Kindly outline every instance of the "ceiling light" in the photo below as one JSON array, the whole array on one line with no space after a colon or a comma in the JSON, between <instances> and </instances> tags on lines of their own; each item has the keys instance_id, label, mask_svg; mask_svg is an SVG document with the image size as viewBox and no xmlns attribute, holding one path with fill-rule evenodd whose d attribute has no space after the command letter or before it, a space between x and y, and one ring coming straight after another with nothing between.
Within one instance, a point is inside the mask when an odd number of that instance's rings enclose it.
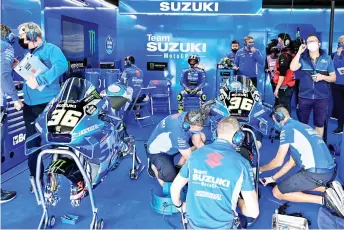
<instances>
[{"instance_id":1,"label":"ceiling light","mask_svg":"<svg viewBox=\"0 0 344 230\"><path fill-rule=\"evenodd\" d=\"M65 0L65 1L76 5L86 7L84 6L89 6L89 4L81 0Z\"/></svg>"},{"instance_id":2,"label":"ceiling light","mask_svg":"<svg viewBox=\"0 0 344 230\"><path fill-rule=\"evenodd\" d=\"M110 8L118 8L114 5L109 3L104 0L94 0L99 3L100 3L104 6Z\"/></svg>"}]
</instances>

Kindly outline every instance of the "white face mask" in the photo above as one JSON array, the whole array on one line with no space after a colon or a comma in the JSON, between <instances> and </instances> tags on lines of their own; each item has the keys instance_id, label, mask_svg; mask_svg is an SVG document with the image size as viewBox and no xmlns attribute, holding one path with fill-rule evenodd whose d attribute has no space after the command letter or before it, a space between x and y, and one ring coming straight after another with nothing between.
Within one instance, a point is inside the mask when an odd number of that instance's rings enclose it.
<instances>
[{"instance_id":1,"label":"white face mask","mask_svg":"<svg viewBox=\"0 0 344 230\"><path fill-rule=\"evenodd\" d=\"M313 52L318 50L319 48L319 47L318 43L313 42L309 44L308 43L307 47L309 51Z\"/></svg>"}]
</instances>

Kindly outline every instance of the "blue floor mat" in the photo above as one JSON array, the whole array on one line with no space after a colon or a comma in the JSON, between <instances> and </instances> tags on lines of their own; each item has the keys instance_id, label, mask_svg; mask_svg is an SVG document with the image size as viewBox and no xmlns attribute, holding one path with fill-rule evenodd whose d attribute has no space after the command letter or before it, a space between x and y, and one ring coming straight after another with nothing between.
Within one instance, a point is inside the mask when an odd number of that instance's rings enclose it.
<instances>
[{"instance_id":1,"label":"blue floor mat","mask_svg":"<svg viewBox=\"0 0 344 230\"><path fill-rule=\"evenodd\" d=\"M131 164L131 159L127 158L117 169L107 176L100 186L95 189L96 204L99 210L98 213L99 218L103 218L105 222L104 228L116 228L173 229L167 221L176 227L181 228L180 219L180 215L166 216L164 220L162 215L155 213L150 206L151 192L152 188L158 191L159 187L155 179L150 178L144 170L140 177L137 181L131 180L128 175ZM36 204L34 195L29 192L30 183L29 180L29 173L27 169L27 162L25 162L2 175L2 188L17 191L17 198L10 202L1 205L1 229L32 229L37 228L42 214L42 208ZM53 215L58 219L54 228L59 229L85 229L89 228L92 216L91 208L89 197L85 198L80 207L74 208L70 205L68 181L63 180L60 190L60 195L62 198L55 208L49 208L49 213ZM260 185L262 197L260 199L260 215L255 224L249 228L260 229L271 229L271 225L272 215L282 202L272 197L272 187L264 187ZM146 157L143 146L144 142L160 120L167 115L157 113L154 117L155 125L141 128L134 121L128 122L128 132L136 137L137 153L146 165ZM317 225L316 219L319 205L300 203L302 204L291 203L287 211L289 213L300 212L312 222L310 228L315 229ZM278 147L278 141L272 143L265 137L261 154L261 164L268 163L276 154ZM80 221L75 225L62 224L60 217L66 214L70 214L80 216ZM339 143L341 135L334 135L330 134L328 140L329 143ZM336 125L335 121L329 120L329 133L334 129ZM208 139L210 139L210 132L206 131ZM261 176L271 175L266 173Z\"/></svg>"}]
</instances>

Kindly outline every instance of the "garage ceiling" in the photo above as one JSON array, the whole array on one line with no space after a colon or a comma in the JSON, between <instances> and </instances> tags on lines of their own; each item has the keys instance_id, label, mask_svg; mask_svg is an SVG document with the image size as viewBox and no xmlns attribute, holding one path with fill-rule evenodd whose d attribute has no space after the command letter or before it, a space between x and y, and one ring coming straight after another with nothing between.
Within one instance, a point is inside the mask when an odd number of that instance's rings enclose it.
<instances>
[{"instance_id":1,"label":"garage ceiling","mask_svg":"<svg viewBox=\"0 0 344 230\"><path fill-rule=\"evenodd\" d=\"M294 0L294 7L297 8L330 8L331 6L331 0ZM291 8L292 0L263 0L263 7L266 8ZM344 8L344 0L334 0L336 4L336 8ZM106 1L115 5L118 6L118 0L106 0Z\"/></svg>"}]
</instances>

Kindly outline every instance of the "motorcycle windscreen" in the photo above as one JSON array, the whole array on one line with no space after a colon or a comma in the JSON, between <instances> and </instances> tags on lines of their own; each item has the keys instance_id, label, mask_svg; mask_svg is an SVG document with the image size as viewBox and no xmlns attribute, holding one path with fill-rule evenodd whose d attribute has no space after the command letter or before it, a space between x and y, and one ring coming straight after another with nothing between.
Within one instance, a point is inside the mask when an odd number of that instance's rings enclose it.
<instances>
[{"instance_id":1,"label":"motorcycle windscreen","mask_svg":"<svg viewBox=\"0 0 344 230\"><path fill-rule=\"evenodd\" d=\"M241 122L249 122L250 114L253 109L256 102L260 99L259 94L252 82L251 79L244 76L234 76L229 78L227 84L221 88L219 98L224 104L227 108L231 116L235 117Z\"/></svg>"},{"instance_id":2,"label":"motorcycle windscreen","mask_svg":"<svg viewBox=\"0 0 344 230\"><path fill-rule=\"evenodd\" d=\"M100 95L92 84L86 80L78 78L70 78L65 82L61 91L53 105L49 110L47 116L47 126L49 134L50 141L59 142L71 142L71 133L83 118L85 114L84 109L89 103L97 99L101 99ZM93 107L97 107L94 104ZM88 111L86 109L86 114Z\"/></svg>"},{"instance_id":3,"label":"motorcycle windscreen","mask_svg":"<svg viewBox=\"0 0 344 230\"><path fill-rule=\"evenodd\" d=\"M120 96L111 96L107 97L110 99L111 104L111 108L115 109L113 110L119 110L126 102L127 104L128 99L124 97Z\"/></svg>"},{"instance_id":4,"label":"motorcycle windscreen","mask_svg":"<svg viewBox=\"0 0 344 230\"><path fill-rule=\"evenodd\" d=\"M64 84L61 91L58 96L58 101L70 102L74 103L84 101L87 103L95 98L100 98L100 97L99 93L94 85L90 82L84 79L78 78L69 78Z\"/></svg>"}]
</instances>

